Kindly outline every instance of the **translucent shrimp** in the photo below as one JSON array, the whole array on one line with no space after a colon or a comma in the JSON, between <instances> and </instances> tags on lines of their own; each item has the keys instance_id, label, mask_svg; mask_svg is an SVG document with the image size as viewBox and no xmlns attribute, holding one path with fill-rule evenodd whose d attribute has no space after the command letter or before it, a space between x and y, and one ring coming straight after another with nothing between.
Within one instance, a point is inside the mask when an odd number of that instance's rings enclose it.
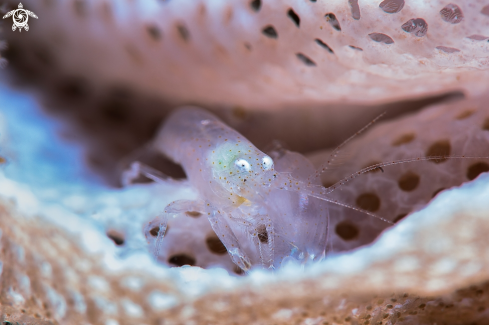
<instances>
[{"instance_id":1,"label":"translucent shrimp","mask_svg":"<svg viewBox=\"0 0 489 325\"><path fill-rule=\"evenodd\" d=\"M358 210L357 208L331 200L326 196L329 192L319 184L319 179L309 180L315 170L308 160L300 154L286 151L275 151L271 153L273 158L259 150L244 137L211 114L195 107L186 107L178 110L169 117L154 142L155 148L176 162L182 165L190 182L199 193L199 199L195 201L176 201L167 206L164 212L145 226L145 234L154 246L154 252L157 256L170 218L179 216L188 211L194 211L207 215L213 229L224 244L234 263L246 271L257 265L267 268L278 268L284 261L292 259L302 263L320 260L324 257L328 236L328 202Z\"/></svg>"}]
</instances>

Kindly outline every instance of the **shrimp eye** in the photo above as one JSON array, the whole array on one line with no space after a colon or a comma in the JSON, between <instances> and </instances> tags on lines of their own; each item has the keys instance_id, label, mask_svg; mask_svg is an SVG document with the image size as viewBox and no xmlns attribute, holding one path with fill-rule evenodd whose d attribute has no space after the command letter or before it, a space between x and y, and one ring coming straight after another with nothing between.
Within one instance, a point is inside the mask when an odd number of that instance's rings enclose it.
<instances>
[{"instance_id":1,"label":"shrimp eye","mask_svg":"<svg viewBox=\"0 0 489 325\"><path fill-rule=\"evenodd\" d=\"M251 167L248 161L244 159L237 159L235 162L235 166L237 167L240 172L249 172L251 169Z\"/></svg>"},{"instance_id":2,"label":"shrimp eye","mask_svg":"<svg viewBox=\"0 0 489 325\"><path fill-rule=\"evenodd\" d=\"M262 165L265 170L271 170L273 167L273 160L268 156L266 156L262 158Z\"/></svg>"}]
</instances>

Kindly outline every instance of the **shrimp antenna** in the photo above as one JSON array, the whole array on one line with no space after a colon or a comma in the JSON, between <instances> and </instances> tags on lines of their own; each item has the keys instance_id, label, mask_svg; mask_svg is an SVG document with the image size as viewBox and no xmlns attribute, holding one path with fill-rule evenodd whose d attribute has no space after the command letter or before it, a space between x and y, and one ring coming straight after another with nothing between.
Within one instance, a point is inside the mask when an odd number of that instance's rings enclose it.
<instances>
[{"instance_id":1,"label":"shrimp antenna","mask_svg":"<svg viewBox=\"0 0 489 325\"><path fill-rule=\"evenodd\" d=\"M376 117L354 134L348 138L335 148L333 152L331 153L330 158L327 162L323 164L320 168L316 170L315 175L314 177L317 178L326 170L329 168L327 167L333 163L333 162L337 157L341 149L348 143L356 137L365 131L375 123L382 117L386 114L386 110ZM309 176L310 177L313 175Z\"/></svg>"},{"instance_id":2,"label":"shrimp antenna","mask_svg":"<svg viewBox=\"0 0 489 325\"><path fill-rule=\"evenodd\" d=\"M325 195L329 194L333 192L355 178L370 171L379 169L383 171L383 167L389 166L406 163L421 161L439 160L446 159L489 159L488 155L484 157L478 156L467 156L464 155L460 156L435 156L423 157L411 158L394 161L382 163L375 164L368 167L362 169L346 177L327 188L325 192L320 192L319 195Z\"/></svg>"}]
</instances>

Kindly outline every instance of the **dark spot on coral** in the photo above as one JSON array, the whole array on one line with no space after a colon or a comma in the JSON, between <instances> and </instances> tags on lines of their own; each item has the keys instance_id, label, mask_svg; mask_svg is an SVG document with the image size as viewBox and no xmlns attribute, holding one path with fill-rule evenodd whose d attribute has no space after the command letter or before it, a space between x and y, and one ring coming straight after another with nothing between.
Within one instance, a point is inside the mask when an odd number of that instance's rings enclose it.
<instances>
[{"instance_id":1,"label":"dark spot on coral","mask_svg":"<svg viewBox=\"0 0 489 325\"><path fill-rule=\"evenodd\" d=\"M168 260L169 263L180 267L181 266L186 265L195 266L196 260L192 256L185 254L175 254L177 255L172 255Z\"/></svg>"},{"instance_id":2,"label":"dark spot on coral","mask_svg":"<svg viewBox=\"0 0 489 325\"><path fill-rule=\"evenodd\" d=\"M444 190L446 189L444 188L440 188L438 189L433 193L432 198L433 198L439 193Z\"/></svg>"},{"instance_id":3,"label":"dark spot on coral","mask_svg":"<svg viewBox=\"0 0 489 325\"><path fill-rule=\"evenodd\" d=\"M287 14L288 16L296 25L298 28L300 25L300 18L295 12L292 8L288 10Z\"/></svg>"},{"instance_id":4,"label":"dark spot on coral","mask_svg":"<svg viewBox=\"0 0 489 325\"><path fill-rule=\"evenodd\" d=\"M418 187L420 180L420 176L413 172L409 171L401 176L398 181L398 185L400 189L407 192L412 191Z\"/></svg>"},{"instance_id":5,"label":"dark spot on coral","mask_svg":"<svg viewBox=\"0 0 489 325\"><path fill-rule=\"evenodd\" d=\"M394 42L394 40L392 38L385 34L379 33L371 33L367 35L373 40L373 41L386 44L393 44Z\"/></svg>"},{"instance_id":6,"label":"dark spot on coral","mask_svg":"<svg viewBox=\"0 0 489 325\"><path fill-rule=\"evenodd\" d=\"M428 29L428 25L424 19L420 18L414 18L416 19L411 19L402 25L401 27L404 31L412 34L416 36L417 37L422 37L426 35Z\"/></svg>"},{"instance_id":7,"label":"dark spot on coral","mask_svg":"<svg viewBox=\"0 0 489 325\"><path fill-rule=\"evenodd\" d=\"M455 4L451 3L447 5L440 11L441 18L443 19L443 20L452 24L457 24L459 23L463 20L464 16L460 7Z\"/></svg>"},{"instance_id":8,"label":"dark spot on coral","mask_svg":"<svg viewBox=\"0 0 489 325\"><path fill-rule=\"evenodd\" d=\"M6 159L4 157L0 156L0 164L2 164L6 163Z\"/></svg>"},{"instance_id":9,"label":"dark spot on coral","mask_svg":"<svg viewBox=\"0 0 489 325\"><path fill-rule=\"evenodd\" d=\"M223 255L227 253L227 249L221 241L216 235L213 235L206 238L206 242L207 246L212 253L219 255Z\"/></svg>"},{"instance_id":10,"label":"dark spot on coral","mask_svg":"<svg viewBox=\"0 0 489 325\"><path fill-rule=\"evenodd\" d=\"M473 35L467 36L468 39L475 41L484 41L488 39L489 37L487 36L475 34Z\"/></svg>"},{"instance_id":11,"label":"dark spot on coral","mask_svg":"<svg viewBox=\"0 0 489 325\"><path fill-rule=\"evenodd\" d=\"M360 9L358 4L358 0L348 0L349 4L351 8L352 18L356 20L359 20L361 17Z\"/></svg>"},{"instance_id":12,"label":"dark spot on coral","mask_svg":"<svg viewBox=\"0 0 489 325\"><path fill-rule=\"evenodd\" d=\"M456 117L457 120L463 120L473 115L475 111L476 110L468 109L470 110L466 110L462 112L458 115Z\"/></svg>"},{"instance_id":13,"label":"dark spot on coral","mask_svg":"<svg viewBox=\"0 0 489 325\"><path fill-rule=\"evenodd\" d=\"M423 309L426 307L426 304L422 303L424 304L420 304L418 307L418 308Z\"/></svg>"},{"instance_id":14,"label":"dark spot on coral","mask_svg":"<svg viewBox=\"0 0 489 325\"><path fill-rule=\"evenodd\" d=\"M148 25L146 28L148 34L153 40L158 41L161 39L161 32L159 28L155 25Z\"/></svg>"},{"instance_id":15,"label":"dark spot on coral","mask_svg":"<svg viewBox=\"0 0 489 325\"><path fill-rule=\"evenodd\" d=\"M244 272L241 268L236 265L233 268L234 273L238 275L240 275L244 274Z\"/></svg>"},{"instance_id":16,"label":"dark spot on coral","mask_svg":"<svg viewBox=\"0 0 489 325\"><path fill-rule=\"evenodd\" d=\"M235 106L232 110L232 116L237 119L241 121L246 121L244 120L248 119L249 115L246 109L240 106Z\"/></svg>"},{"instance_id":17,"label":"dark spot on coral","mask_svg":"<svg viewBox=\"0 0 489 325\"><path fill-rule=\"evenodd\" d=\"M182 24L177 24L176 26L178 33L180 36L184 41L188 41L190 38L190 33L186 26Z\"/></svg>"},{"instance_id":18,"label":"dark spot on coral","mask_svg":"<svg viewBox=\"0 0 489 325\"><path fill-rule=\"evenodd\" d=\"M197 218L201 216L203 214L197 211L186 211L185 214L190 217L195 218Z\"/></svg>"},{"instance_id":19,"label":"dark spot on coral","mask_svg":"<svg viewBox=\"0 0 489 325\"><path fill-rule=\"evenodd\" d=\"M487 5L483 7L481 11L482 14L489 16L489 5Z\"/></svg>"},{"instance_id":20,"label":"dark spot on coral","mask_svg":"<svg viewBox=\"0 0 489 325\"><path fill-rule=\"evenodd\" d=\"M258 12L260 10L261 6L261 0L254 0L250 2L250 6L254 11Z\"/></svg>"},{"instance_id":21,"label":"dark spot on coral","mask_svg":"<svg viewBox=\"0 0 489 325\"><path fill-rule=\"evenodd\" d=\"M441 140L432 144L427 151L426 154L427 157L440 156L449 156L451 152L451 146L449 140ZM442 158L438 159L430 160L437 164L443 162L447 160L447 158Z\"/></svg>"},{"instance_id":22,"label":"dark spot on coral","mask_svg":"<svg viewBox=\"0 0 489 325\"><path fill-rule=\"evenodd\" d=\"M356 205L360 208L367 211L374 212L378 211L380 207L381 202L379 197L376 194L372 193L364 193L357 197L356 201Z\"/></svg>"},{"instance_id":23,"label":"dark spot on coral","mask_svg":"<svg viewBox=\"0 0 489 325\"><path fill-rule=\"evenodd\" d=\"M258 239L263 243L268 243L268 233L265 225L260 225L257 230L258 232Z\"/></svg>"},{"instance_id":24,"label":"dark spot on coral","mask_svg":"<svg viewBox=\"0 0 489 325\"><path fill-rule=\"evenodd\" d=\"M124 243L124 236L120 233L116 231L110 230L107 232L107 236L118 246L122 246Z\"/></svg>"},{"instance_id":25,"label":"dark spot on coral","mask_svg":"<svg viewBox=\"0 0 489 325\"><path fill-rule=\"evenodd\" d=\"M351 45L348 46L351 48L359 51L363 51L363 49L362 48Z\"/></svg>"},{"instance_id":26,"label":"dark spot on coral","mask_svg":"<svg viewBox=\"0 0 489 325\"><path fill-rule=\"evenodd\" d=\"M440 50L446 53L453 53L460 52L460 50L455 48L443 46L437 46L436 49Z\"/></svg>"},{"instance_id":27,"label":"dark spot on coral","mask_svg":"<svg viewBox=\"0 0 489 325\"><path fill-rule=\"evenodd\" d=\"M339 223L338 223L335 228L335 233L344 240L347 241L352 240L358 237L359 231L358 227L352 223L348 221L343 221Z\"/></svg>"},{"instance_id":28,"label":"dark spot on coral","mask_svg":"<svg viewBox=\"0 0 489 325\"><path fill-rule=\"evenodd\" d=\"M274 27L270 25L267 26L266 26L262 29L262 33L266 36L270 38L274 38L274 39L278 38L278 34Z\"/></svg>"},{"instance_id":29,"label":"dark spot on coral","mask_svg":"<svg viewBox=\"0 0 489 325\"><path fill-rule=\"evenodd\" d=\"M332 49L325 43L321 40L319 39L315 39L316 43L322 47L327 50L331 53L334 53Z\"/></svg>"},{"instance_id":30,"label":"dark spot on coral","mask_svg":"<svg viewBox=\"0 0 489 325\"><path fill-rule=\"evenodd\" d=\"M397 13L403 9L405 2L404 0L383 0L379 5L379 6L384 12L392 14L393 13Z\"/></svg>"},{"instance_id":31,"label":"dark spot on coral","mask_svg":"<svg viewBox=\"0 0 489 325\"><path fill-rule=\"evenodd\" d=\"M489 131L489 117L487 117L484 121L483 126L482 124L482 129L486 131Z\"/></svg>"},{"instance_id":32,"label":"dark spot on coral","mask_svg":"<svg viewBox=\"0 0 489 325\"><path fill-rule=\"evenodd\" d=\"M392 143L393 146L398 146L412 142L415 138L417 136L413 133L408 133L400 136L395 140Z\"/></svg>"},{"instance_id":33,"label":"dark spot on coral","mask_svg":"<svg viewBox=\"0 0 489 325\"><path fill-rule=\"evenodd\" d=\"M472 180L479 176L481 173L489 171L489 166L487 163L483 162L478 162L469 166L468 170L466 175L469 180Z\"/></svg>"},{"instance_id":34,"label":"dark spot on coral","mask_svg":"<svg viewBox=\"0 0 489 325\"><path fill-rule=\"evenodd\" d=\"M326 21L335 29L339 31L341 31L341 28L339 22L336 17L333 13L327 13L325 16Z\"/></svg>"},{"instance_id":35,"label":"dark spot on coral","mask_svg":"<svg viewBox=\"0 0 489 325\"><path fill-rule=\"evenodd\" d=\"M397 216L396 217L395 219L394 217L393 223L397 223L398 222L407 216L407 213L403 213L405 214L401 214Z\"/></svg>"},{"instance_id":36,"label":"dark spot on coral","mask_svg":"<svg viewBox=\"0 0 489 325\"><path fill-rule=\"evenodd\" d=\"M157 237L159 233L159 228L160 230L159 226L156 226L152 228L149 233L150 233L151 236L156 237ZM168 224L165 231L165 235L169 233L168 232L170 227Z\"/></svg>"},{"instance_id":37,"label":"dark spot on coral","mask_svg":"<svg viewBox=\"0 0 489 325\"><path fill-rule=\"evenodd\" d=\"M316 66L316 63L309 58L303 54L301 53L297 53L296 55L298 59L302 61L305 65L310 66Z\"/></svg>"}]
</instances>

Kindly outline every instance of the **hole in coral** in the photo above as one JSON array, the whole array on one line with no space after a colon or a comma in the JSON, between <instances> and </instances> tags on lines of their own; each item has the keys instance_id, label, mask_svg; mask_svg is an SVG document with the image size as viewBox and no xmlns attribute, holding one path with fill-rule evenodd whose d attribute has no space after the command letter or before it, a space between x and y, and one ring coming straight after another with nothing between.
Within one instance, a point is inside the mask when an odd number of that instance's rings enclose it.
<instances>
[{"instance_id":1,"label":"hole in coral","mask_svg":"<svg viewBox=\"0 0 489 325\"><path fill-rule=\"evenodd\" d=\"M254 11L258 12L260 10L261 6L261 0L254 0L250 2L250 6Z\"/></svg>"},{"instance_id":2,"label":"hole in coral","mask_svg":"<svg viewBox=\"0 0 489 325\"><path fill-rule=\"evenodd\" d=\"M334 54L334 51L325 43L321 40L319 39L317 39L315 40L317 44L329 51L329 52Z\"/></svg>"},{"instance_id":3,"label":"hole in coral","mask_svg":"<svg viewBox=\"0 0 489 325\"><path fill-rule=\"evenodd\" d=\"M357 197L356 201L356 205L360 208L367 211L374 212L378 211L380 207L381 202L379 197L374 193L364 193Z\"/></svg>"},{"instance_id":4,"label":"hole in coral","mask_svg":"<svg viewBox=\"0 0 489 325\"><path fill-rule=\"evenodd\" d=\"M460 50L455 48L443 46L437 46L436 49L440 50L446 53L453 53L460 52Z\"/></svg>"},{"instance_id":5,"label":"hole in coral","mask_svg":"<svg viewBox=\"0 0 489 325\"><path fill-rule=\"evenodd\" d=\"M359 7L358 0L348 0L349 4L351 8L352 18L356 20L359 20L361 17L360 9Z\"/></svg>"},{"instance_id":6,"label":"hole in coral","mask_svg":"<svg viewBox=\"0 0 489 325\"><path fill-rule=\"evenodd\" d=\"M489 171L489 166L487 163L483 162L478 162L469 166L466 175L469 180L472 180L478 177L481 173Z\"/></svg>"},{"instance_id":7,"label":"hole in coral","mask_svg":"<svg viewBox=\"0 0 489 325\"><path fill-rule=\"evenodd\" d=\"M113 230L109 230L107 233L107 236L118 246L122 246L124 243L125 242L124 237L121 233L118 232Z\"/></svg>"},{"instance_id":8,"label":"hole in coral","mask_svg":"<svg viewBox=\"0 0 489 325\"><path fill-rule=\"evenodd\" d=\"M379 33L371 33L367 35L373 40L373 41L386 44L393 44L394 42L394 40L392 38L385 34Z\"/></svg>"},{"instance_id":9,"label":"hole in coral","mask_svg":"<svg viewBox=\"0 0 489 325\"><path fill-rule=\"evenodd\" d=\"M475 110L473 110L469 109L469 110L464 111L457 115L456 118L458 120L462 120L466 119L474 114Z\"/></svg>"},{"instance_id":10,"label":"hole in coral","mask_svg":"<svg viewBox=\"0 0 489 325\"><path fill-rule=\"evenodd\" d=\"M159 233L159 228L160 230L159 226L156 226L152 228L149 232L151 236L156 237L157 237ZM165 235L169 233L168 232L170 227L168 224L165 231Z\"/></svg>"},{"instance_id":11,"label":"hole in coral","mask_svg":"<svg viewBox=\"0 0 489 325\"><path fill-rule=\"evenodd\" d=\"M185 214L190 217L195 218L197 218L201 216L202 214L202 213L195 211L186 211Z\"/></svg>"},{"instance_id":12,"label":"hole in coral","mask_svg":"<svg viewBox=\"0 0 489 325\"><path fill-rule=\"evenodd\" d=\"M262 29L262 33L266 36L270 38L278 38L278 34L274 27L270 25L268 25Z\"/></svg>"},{"instance_id":13,"label":"hole in coral","mask_svg":"<svg viewBox=\"0 0 489 325\"><path fill-rule=\"evenodd\" d=\"M226 248L221 241L216 235L212 235L206 238L206 244L209 250L213 253L219 255L223 255L227 253L227 249Z\"/></svg>"},{"instance_id":14,"label":"hole in coral","mask_svg":"<svg viewBox=\"0 0 489 325\"><path fill-rule=\"evenodd\" d=\"M335 233L344 240L347 241L352 240L358 237L359 233L359 230L357 226L352 223L348 221L343 221L339 223L338 223L335 228Z\"/></svg>"},{"instance_id":15,"label":"hole in coral","mask_svg":"<svg viewBox=\"0 0 489 325\"><path fill-rule=\"evenodd\" d=\"M178 33L180 36L184 41L188 41L190 38L190 33L186 26L182 24L177 24L176 26Z\"/></svg>"},{"instance_id":16,"label":"hole in coral","mask_svg":"<svg viewBox=\"0 0 489 325\"><path fill-rule=\"evenodd\" d=\"M394 217L393 223L397 223L398 222L407 216L407 213L402 214L398 215L395 219Z\"/></svg>"},{"instance_id":17,"label":"hole in coral","mask_svg":"<svg viewBox=\"0 0 489 325\"><path fill-rule=\"evenodd\" d=\"M348 46L351 48L359 51L363 51L363 49L362 48L351 45Z\"/></svg>"},{"instance_id":18,"label":"hole in coral","mask_svg":"<svg viewBox=\"0 0 489 325\"><path fill-rule=\"evenodd\" d=\"M159 28L157 26L153 25L148 25L146 28L146 30L148 34L153 40L158 41L161 39L161 32Z\"/></svg>"},{"instance_id":19,"label":"hole in coral","mask_svg":"<svg viewBox=\"0 0 489 325\"><path fill-rule=\"evenodd\" d=\"M462 11L458 5L451 3L447 5L442 9L441 9L440 13L442 20L443 20L452 24L457 24L461 22L462 21L464 17Z\"/></svg>"},{"instance_id":20,"label":"hole in coral","mask_svg":"<svg viewBox=\"0 0 489 325\"><path fill-rule=\"evenodd\" d=\"M444 188L441 188L437 189L434 193L433 191L432 198L433 198L439 193L444 190L446 189Z\"/></svg>"},{"instance_id":21,"label":"hole in coral","mask_svg":"<svg viewBox=\"0 0 489 325\"><path fill-rule=\"evenodd\" d=\"M481 13L485 15L489 16L489 5L484 6L481 10Z\"/></svg>"},{"instance_id":22,"label":"hole in coral","mask_svg":"<svg viewBox=\"0 0 489 325\"><path fill-rule=\"evenodd\" d=\"M413 172L407 172L400 177L398 181L398 185L400 189L407 192L412 191L418 187L420 180L420 176Z\"/></svg>"},{"instance_id":23,"label":"hole in coral","mask_svg":"<svg viewBox=\"0 0 489 325\"><path fill-rule=\"evenodd\" d=\"M300 18L295 12L292 8L290 8L287 13L287 14L289 17L296 25L298 28L300 25Z\"/></svg>"},{"instance_id":24,"label":"hole in coral","mask_svg":"<svg viewBox=\"0 0 489 325\"><path fill-rule=\"evenodd\" d=\"M239 267L235 265L233 268L234 273L238 275L240 275L244 274L244 271Z\"/></svg>"},{"instance_id":25,"label":"hole in coral","mask_svg":"<svg viewBox=\"0 0 489 325\"><path fill-rule=\"evenodd\" d=\"M451 148L450 141L448 140L441 140L432 144L427 151L426 154L427 157L438 156L449 156L451 152ZM447 158L443 158L439 159L430 160L437 164L443 162L447 160Z\"/></svg>"},{"instance_id":26,"label":"hole in coral","mask_svg":"<svg viewBox=\"0 0 489 325\"><path fill-rule=\"evenodd\" d=\"M379 6L384 12L389 13L397 13L403 9L405 2L404 0L383 0L379 5Z\"/></svg>"},{"instance_id":27,"label":"hole in coral","mask_svg":"<svg viewBox=\"0 0 489 325\"><path fill-rule=\"evenodd\" d=\"M85 17L85 16L87 13L87 3L83 0L76 0L73 2L75 13L76 15L80 17Z\"/></svg>"},{"instance_id":28,"label":"hole in coral","mask_svg":"<svg viewBox=\"0 0 489 325\"><path fill-rule=\"evenodd\" d=\"M414 18L416 19L411 19L402 25L401 27L404 31L412 34L416 36L417 37L422 37L426 35L428 29L428 25L424 19L420 18Z\"/></svg>"},{"instance_id":29,"label":"hole in coral","mask_svg":"<svg viewBox=\"0 0 489 325\"><path fill-rule=\"evenodd\" d=\"M310 66L316 66L316 63L309 58L303 54L301 53L297 53L296 55L298 59L302 61L305 65Z\"/></svg>"},{"instance_id":30,"label":"hole in coral","mask_svg":"<svg viewBox=\"0 0 489 325\"><path fill-rule=\"evenodd\" d=\"M258 234L258 239L263 243L268 243L268 234L265 225L260 225L257 230Z\"/></svg>"},{"instance_id":31,"label":"hole in coral","mask_svg":"<svg viewBox=\"0 0 489 325\"><path fill-rule=\"evenodd\" d=\"M175 254L177 255L172 255L168 260L169 263L180 267L184 265L196 266L195 265L196 261L195 258L189 255L185 254Z\"/></svg>"},{"instance_id":32,"label":"hole in coral","mask_svg":"<svg viewBox=\"0 0 489 325\"><path fill-rule=\"evenodd\" d=\"M415 138L417 136L413 133L408 133L400 136L392 142L393 147L394 146L398 146L412 142Z\"/></svg>"},{"instance_id":33,"label":"hole in coral","mask_svg":"<svg viewBox=\"0 0 489 325\"><path fill-rule=\"evenodd\" d=\"M327 13L325 16L327 22L335 29L339 31L341 31L341 28L339 23L336 17L333 13Z\"/></svg>"},{"instance_id":34,"label":"hole in coral","mask_svg":"<svg viewBox=\"0 0 489 325\"><path fill-rule=\"evenodd\" d=\"M484 41L488 39L489 37L482 35L470 35L472 36L467 36L467 38L475 41Z\"/></svg>"}]
</instances>

